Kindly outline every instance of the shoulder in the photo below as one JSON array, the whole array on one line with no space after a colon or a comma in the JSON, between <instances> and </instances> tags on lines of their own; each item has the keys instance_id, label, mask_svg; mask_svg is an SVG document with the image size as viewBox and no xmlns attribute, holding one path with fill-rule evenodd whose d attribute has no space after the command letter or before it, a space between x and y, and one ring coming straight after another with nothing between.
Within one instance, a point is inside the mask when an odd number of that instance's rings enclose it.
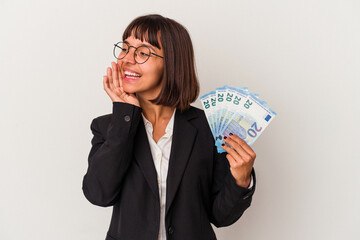
<instances>
[{"instance_id":1,"label":"shoulder","mask_svg":"<svg viewBox=\"0 0 360 240\"><path fill-rule=\"evenodd\" d=\"M209 153L212 154L214 149L214 138L206 116L204 110L196 107L194 106L189 106L191 107L187 110L188 121L197 131L197 136L198 142L201 142L199 146L202 146L201 149L207 149L209 150L205 150Z\"/></svg>"},{"instance_id":2,"label":"shoulder","mask_svg":"<svg viewBox=\"0 0 360 240\"><path fill-rule=\"evenodd\" d=\"M199 130L204 131L208 134L209 132L212 136L211 132L210 127L207 120L204 110L201 109L194 106L190 106L190 108L186 110L183 114L186 115L187 118L190 123Z\"/></svg>"},{"instance_id":3,"label":"shoulder","mask_svg":"<svg viewBox=\"0 0 360 240\"><path fill-rule=\"evenodd\" d=\"M194 113L195 116L196 114L196 121L200 122L201 124L205 124L207 128L208 126L209 128L208 123L204 110L193 106L190 107L190 108Z\"/></svg>"},{"instance_id":4,"label":"shoulder","mask_svg":"<svg viewBox=\"0 0 360 240\"><path fill-rule=\"evenodd\" d=\"M189 120L192 119L206 120L206 116L204 110L201 109L191 105L188 109L183 112L183 114L185 114Z\"/></svg>"},{"instance_id":5,"label":"shoulder","mask_svg":"<svg viewBox=\"0 0 360 240\"><path fill-rule=\"evenodd\" d=\"M191 109L191 111L193 111L200 115L205 115L204 110L201 109L191 105L189 109Z\"/></svg>"}]
</instances>

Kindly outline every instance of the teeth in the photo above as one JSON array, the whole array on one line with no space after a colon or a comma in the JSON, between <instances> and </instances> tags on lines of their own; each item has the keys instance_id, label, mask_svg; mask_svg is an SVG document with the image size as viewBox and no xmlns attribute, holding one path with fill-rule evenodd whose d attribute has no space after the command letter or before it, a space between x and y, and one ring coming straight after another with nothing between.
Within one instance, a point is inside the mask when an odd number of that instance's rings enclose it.
<instances>
[{"instance_id":1,"label":"teeth","mask_svg":"<svg viewBox=\"0 0 360 240\"><path fill-rule=\"evenodd\" d=\"M123 72L126 74L124 75L137 76L135 77L140 77L141 75L133 73L127 71Z\"/></svg>"}]
</instances>

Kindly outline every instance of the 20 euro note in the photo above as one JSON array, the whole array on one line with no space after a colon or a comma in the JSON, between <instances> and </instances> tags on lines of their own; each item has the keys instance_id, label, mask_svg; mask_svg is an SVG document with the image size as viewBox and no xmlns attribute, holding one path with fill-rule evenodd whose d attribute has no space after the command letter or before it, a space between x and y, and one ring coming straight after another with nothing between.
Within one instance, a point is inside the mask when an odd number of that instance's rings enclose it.
<instances>
[{"instance_id":1,"label":"20 euro note","mask_svg":"<svg viewBox=\"0 0 360 240\"><path fill-rule=\"evenodd\" d=\"M214 131L215 135L215 139L218 134L219 130L220 130L223 117L225 114L227 109L226 108L226 104L225 100L227 93L228 86L225 85L225 86L218 88L216 88L216 109L214 113L215 114L216 124L216 128Z\"/></svg>"},{"instance_id":2,"label":"20 euro note","mask_svg":"<svg viewBox=\"0 0 360 240\"><path fill-rule=\"evenodd\" d=\"M200 98L207 120L211 129L211 131L215 139L215 137L216 121L215 116L216 98L216 93L217 92L214 91L210 92L201 97Z\"/></svg>"},{"instance_id":3,"label":"20 euro note","mask_svg":"<svg viewBox=\"0 0 360 240\"><path fill-rule=\"evenodd\" d=\"M240 111L236 112L229 121L227 125L222 133L222 136L226 136L232 133L237 135L241 138L246 141L247 144L251 146L262 133L274 118L277 114L266 105L259 101L257 97L250 92L245 102L241 107L243 107Z\"/></svg>"}]
</instances>

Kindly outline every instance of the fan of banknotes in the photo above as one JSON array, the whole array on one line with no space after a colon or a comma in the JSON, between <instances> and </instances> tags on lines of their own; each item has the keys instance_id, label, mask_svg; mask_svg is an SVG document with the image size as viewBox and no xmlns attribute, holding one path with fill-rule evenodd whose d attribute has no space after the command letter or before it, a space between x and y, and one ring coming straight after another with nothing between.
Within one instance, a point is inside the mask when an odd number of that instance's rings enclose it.
<instances>
[{"instance_id":1,"label":"fan of banknotes","mask_svg":"<svg viewBox=\"0 0 360 240\"><path fill-rule=\"evenodd\" d=\"M225 151L221 146L224 142L222 137L227 136L231 133L235 134L246 141L247 144L251 146L269 124L276 115L274 111L267 106L266 102L260 99L258 94L249 92L247 87L235 87L223 86L200 97L201 102L203 107L216 144L217 150L220 153Z\"/></svg>"}]
</instances>

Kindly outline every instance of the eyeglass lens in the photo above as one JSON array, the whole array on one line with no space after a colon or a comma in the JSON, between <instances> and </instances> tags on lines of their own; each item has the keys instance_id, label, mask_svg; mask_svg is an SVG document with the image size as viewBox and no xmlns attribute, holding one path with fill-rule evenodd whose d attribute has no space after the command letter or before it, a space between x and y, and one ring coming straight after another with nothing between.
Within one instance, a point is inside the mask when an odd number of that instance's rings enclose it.
<instances>
[{"instance_id":1,"label":"eyeglass lens","mask_svg":"<svg viewBox=\"0 0 360 240\"><path fill-rule=\"evenodd\" d=\"M150 49L144 46L141 46L137 48L136 49L134 53L135 61L138 63L143 63L148 60L148 59L150 55ZM125 57L128 54L130 50L130 46L126 43L122 42L120 42L116 44L114 48L114 55L117 59L121 59Z\"/></svg>"}]
</instances>

